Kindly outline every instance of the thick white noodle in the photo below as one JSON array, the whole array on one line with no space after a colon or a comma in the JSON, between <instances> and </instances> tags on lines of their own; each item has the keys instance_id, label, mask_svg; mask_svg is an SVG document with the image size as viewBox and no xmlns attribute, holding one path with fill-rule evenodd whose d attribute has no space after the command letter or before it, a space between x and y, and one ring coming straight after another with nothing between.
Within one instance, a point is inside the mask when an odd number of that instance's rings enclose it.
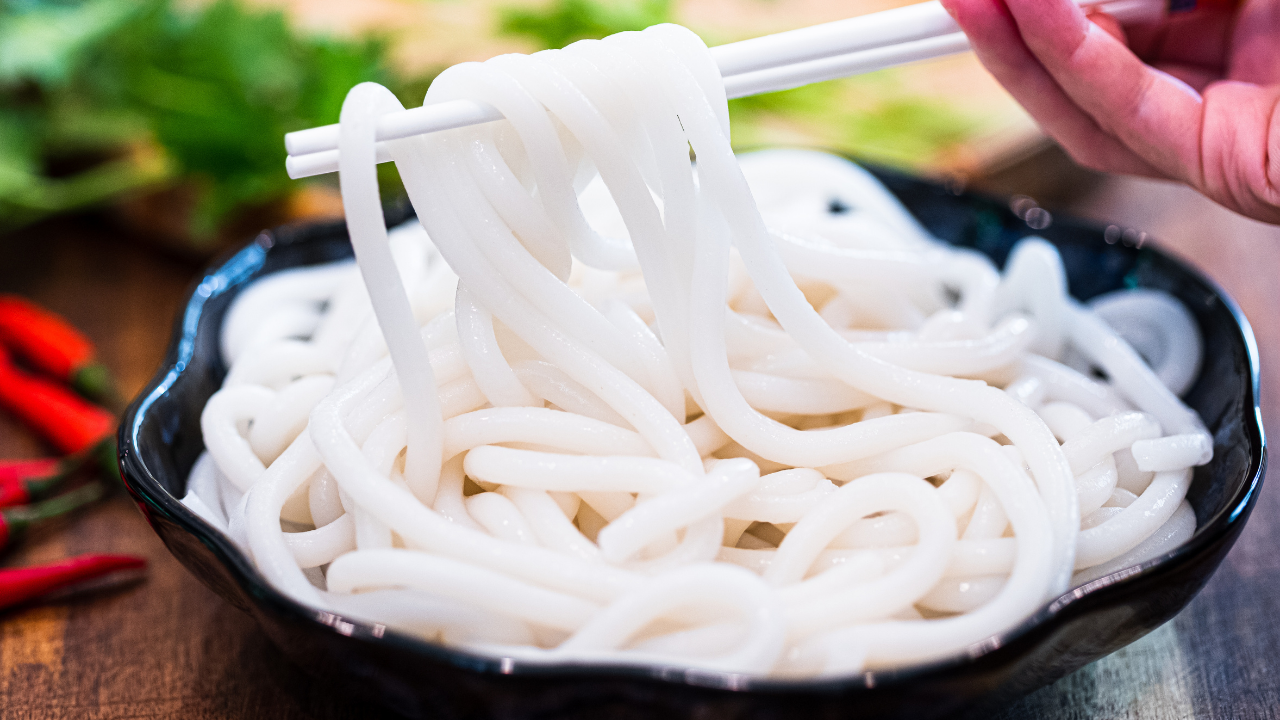
<instances>
[{"instance_id":1,"label":"thick white noodle","mask_svg":"<svg viewBox=\"0 0 1280 720\"><path fill-rule=\"evenodd\" d=\"M807 676L901 666L949 657L1016 624L1069 586L1171 551L1196 528L1187 496L1195 467L1212 458L1212 437L1178 397L1196 380L1201 347L1193 316L1163 294L1115 294L1095 301L1102 318L1067 297L1064 268L1052 244L1033 238L1016 245L1002 274L983 256L937 243L871 175L840 158L810 151L772 150L736 158L730 149L724 88L702 42L681 27L661 26L555 51L456 66L437 77L426 103L464 98L491 103L507 119L388 144L420 220L385 231L374 171L373 125L400 104L378 85L353 88L342 112L340 181L357 261L276 273L243 290L224 321L221 349L230 371L200 416L207 453L193 467L184 504L243 547L270 583L301 603L471 650L535 663L656 664L738 673Z\"/></svg>"}]
</instances>

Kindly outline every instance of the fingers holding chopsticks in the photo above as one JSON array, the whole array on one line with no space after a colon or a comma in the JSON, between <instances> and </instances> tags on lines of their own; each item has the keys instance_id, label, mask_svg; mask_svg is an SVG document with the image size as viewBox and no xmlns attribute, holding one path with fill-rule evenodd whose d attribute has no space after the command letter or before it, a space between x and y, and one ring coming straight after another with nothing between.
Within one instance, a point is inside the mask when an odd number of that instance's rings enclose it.
<instances>
[{"instance_id":1,"label":"fingers holding chopsticks","mask_svg":"<svg viewBox=\"0 0 1280 720\"><path fill-rule=\"evenodd\" d=\"M984 64L1064 148L1082 164L1099 170L1169 178L1186 182L1230 209L1266 222L1280 222L1280 67L1266 85L1220 78L1203 86L1203 93L1167 72L1144 62L1127 45L1123 34L1094 23L1069 0L944 0L944 4L965 30ZM1159 27L1140 28L1146 45L1159 35ZM1255 11L1258 6L1280 6L1280 0L1255 0L1245 11ZM1225 67L1246 62L1230 47ZM1204 33L1222 33L1221 22L1205 22ZM1271 33L1280 32L1280 13L1271 14ZM1179 29L1179 43L1190 42L1185 25ZM1222 10L1214 10L1208 19L1221 20Z\"/></svg>"},{"instance_id":2,"label":"fingers holding chopsticks","mask_svg":"<svg viewBox=\"0 0 1280 720\"><path fill-rule=\"evenodd\" d=\"M942 0L944 5L968 35L979 58L987 68L1041 125L1048 134L1056 140L1082 165L1102 170L1152 177L1167 177L1109 133L1067 93L1024 41L1014 17L1001 0Z\"/></svg>"},{"instance_id":3,"label":"fingers holding chopsticks","mask_svg":"<svg viewBox=\"0 0 1280 720\"><path fill-rule=\"evenodd\" d=\"M1068 96L1103 128L1168 177L1200 185L1199 130L1204 98L1187 84L1142 62L1123 42L1090 21L1076 5L1055 0L1007 0L1009 8L1028 47Z\"/></svg>"}]
</instances>

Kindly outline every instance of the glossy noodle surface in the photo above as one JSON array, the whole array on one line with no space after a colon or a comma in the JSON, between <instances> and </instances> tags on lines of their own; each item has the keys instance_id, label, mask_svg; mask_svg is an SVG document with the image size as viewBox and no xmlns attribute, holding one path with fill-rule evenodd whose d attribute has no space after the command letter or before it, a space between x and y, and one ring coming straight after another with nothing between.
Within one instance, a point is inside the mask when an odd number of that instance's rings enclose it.
<instances>
[{"instance_id":1,"label":"glossy noodle surface","mask_svg":"<svg viewBox=\"0 0 1280 720\"><path fill-rule=\"evenodd\" d=\"M937 243L869 174L837 156L794 149L732 154L723 86L702 42L682 27L660 26L558 50L455 66L434 81L427 103L465 97L491 103L507 120L392 142L391 151L420 220L386 231L377 194L373 129L378 115L401 107L385 88L354 87L342 111L341 184L356 261L276 273L243 291L225 319L222 338L228 376L201 416L206 452L192 470L186 504L245 548L267 579L296 600L481 653L552 663L660 664L802 678L914 664L952 655L1016 623L1068 587L1166 551L1191 537L1196 519L1185 499L1193 467L1209 461L1213 445L1199 418L1177 398L1198 376L1201 348L1195 321L1175 299L1154 291L1112 293L1084 306L1069 297L1057 251L1041 240L1023 240L1000 272L983 255Z\"/></svg>"}]
</instances>

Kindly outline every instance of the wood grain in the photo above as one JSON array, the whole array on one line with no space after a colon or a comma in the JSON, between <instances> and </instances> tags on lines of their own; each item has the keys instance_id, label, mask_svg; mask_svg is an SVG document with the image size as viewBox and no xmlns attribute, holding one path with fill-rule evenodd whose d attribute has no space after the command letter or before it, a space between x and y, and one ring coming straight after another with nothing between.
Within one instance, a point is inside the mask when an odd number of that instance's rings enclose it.
<instances>
[{"instance_id":1,"label":"wood grain","mask_svg":"<svg viewBox=\"0 0 1280 720\"><path fill-rule=\"evenodd\" d=\"M143 555L151 568L145 582L52 605L38 605L0 614L0 719L87 718L347 718L380 716L335 698L292 667L264 639L250 619L212 594L169 554L123 491L69 520L35 532L0 560L5 567L34 564L86 552L117 552ZM188 261L165 257L90 219L63 219L0 238L0 291L24 294L64 315L93 338L105 363L114 371L124 393L131 396L140 390L161 362L179 305L199 268ZM0 413L0 457L40 456L50 451L8 417Z\"/></svg>"},{"instance_id":2,"label":"wood grain","mask_svg":"<svg viewBox=\"0 0 1280 720\"><path fill-rule=\"evenodd\" d=\"M0 561L4 565L22 565L89 551L130 552L148 557L152 570L144 583L52 605L34 606L0 615L0 719L91 718L312 718L320 720L378 717L382 714L334 695L288 664L245 616L210 593L172 558L122 493L71 520L32 536ZM1273 718L1279 709L1280 607L1280 494L1265 486L1257 508L1238 544L1202 593L1173 621L1142 640L1005 709L999 720L1056 720L1212 718ZM62 219L0 239L0 291L22 293L66 315L92 336L127 394L139 391L161 360L179 303L198 267L156 254L90 219ZM1252 320L1263 358L1265 422L1275 428L1280 366L1270 362L1280 351L1280 229L1243 220L1176 185L1110 178L1068 211L1150 232L1162 246L1185 258L1226 287ZM0 457L35 456L48 451L8 418L0 414Z\"/></svg>"}]
</instances>

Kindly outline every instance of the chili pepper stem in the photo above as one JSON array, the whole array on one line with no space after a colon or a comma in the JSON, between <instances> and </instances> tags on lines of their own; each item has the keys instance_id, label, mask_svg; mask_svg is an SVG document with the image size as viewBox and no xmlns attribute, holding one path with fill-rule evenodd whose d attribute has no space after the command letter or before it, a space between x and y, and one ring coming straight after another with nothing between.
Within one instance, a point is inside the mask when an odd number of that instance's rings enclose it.
<instances>
[{"instance_id":1,"label":"chili pepper stem","mask_svg":"<svg viewBox=\"0 0 1280 720\"><path fill-rule=\"evenodd\" d=\"M95 348L89 338L59 315L27 299L14 295L0 294L0 340L35 369L60 381L70 383L91 399L100 400L109 397L111 387L110 376L95 358Z\"/></svg>"},{"instance_id":2,"label":"chili pepper stem","mask_svg":"<svg viewBox=\"0 0 1280 720\"><path fill-rule=\"evenodd\" d=\"M119 469L114 439L109 436L91 448L62 458L45 458L33 460L0 460L0 508L24 504L47 497L64 485L92 462L97 464L99 472L112 479L119 478Z\"/></svg>"},{"instance_id":3,"label":"chili pepper stem","mask_svg":"<svg viewBox=\"0 0 1280 720\"><path fill-rule=\"evenodd\" d=\"M110 434L92 448L90 455L96 460L99 470L105 478L118 481L122 480L115 436Z\"/></svg>"},{"instance_id":4,"label":"chili pepper stem","mask_svg":"<svg viewBox=\"0 0 1280 720\"><path fill-rule=\"evenodd\" d=\"M115 388L113 377L107 368L102 363L94 362L81 367L74 371L70 379L71 387L85 397L114 410L119 411L123 404Z\"/></svg>"},{"instance_id":5,"label":"chili pepper stem","mask_svg":"<svg viewBox=\"0 0 1280 720\"><path fill-rule=\"evenodd\" d=\"M32 524L69 513L102 497L104 489L100 482L95 481L50 499L35 503L0 509L0 548L4 547L17 535L28 529Z\"/></svg>"},{"instance_id":6,"label":"chili pepper stem","mask_svg":"<svg viewBox=\"0 0 1280 720\"><path fill-rule=\"evenodd\" d=\"M28 505L23 508L12 508L4 514L9 515L14 511L21 511L20 516L29 523L52 518L71 512L102 497L104 493L104 488L100 482L92 482L53 498Z\"/></svg>"}]
</instances>

